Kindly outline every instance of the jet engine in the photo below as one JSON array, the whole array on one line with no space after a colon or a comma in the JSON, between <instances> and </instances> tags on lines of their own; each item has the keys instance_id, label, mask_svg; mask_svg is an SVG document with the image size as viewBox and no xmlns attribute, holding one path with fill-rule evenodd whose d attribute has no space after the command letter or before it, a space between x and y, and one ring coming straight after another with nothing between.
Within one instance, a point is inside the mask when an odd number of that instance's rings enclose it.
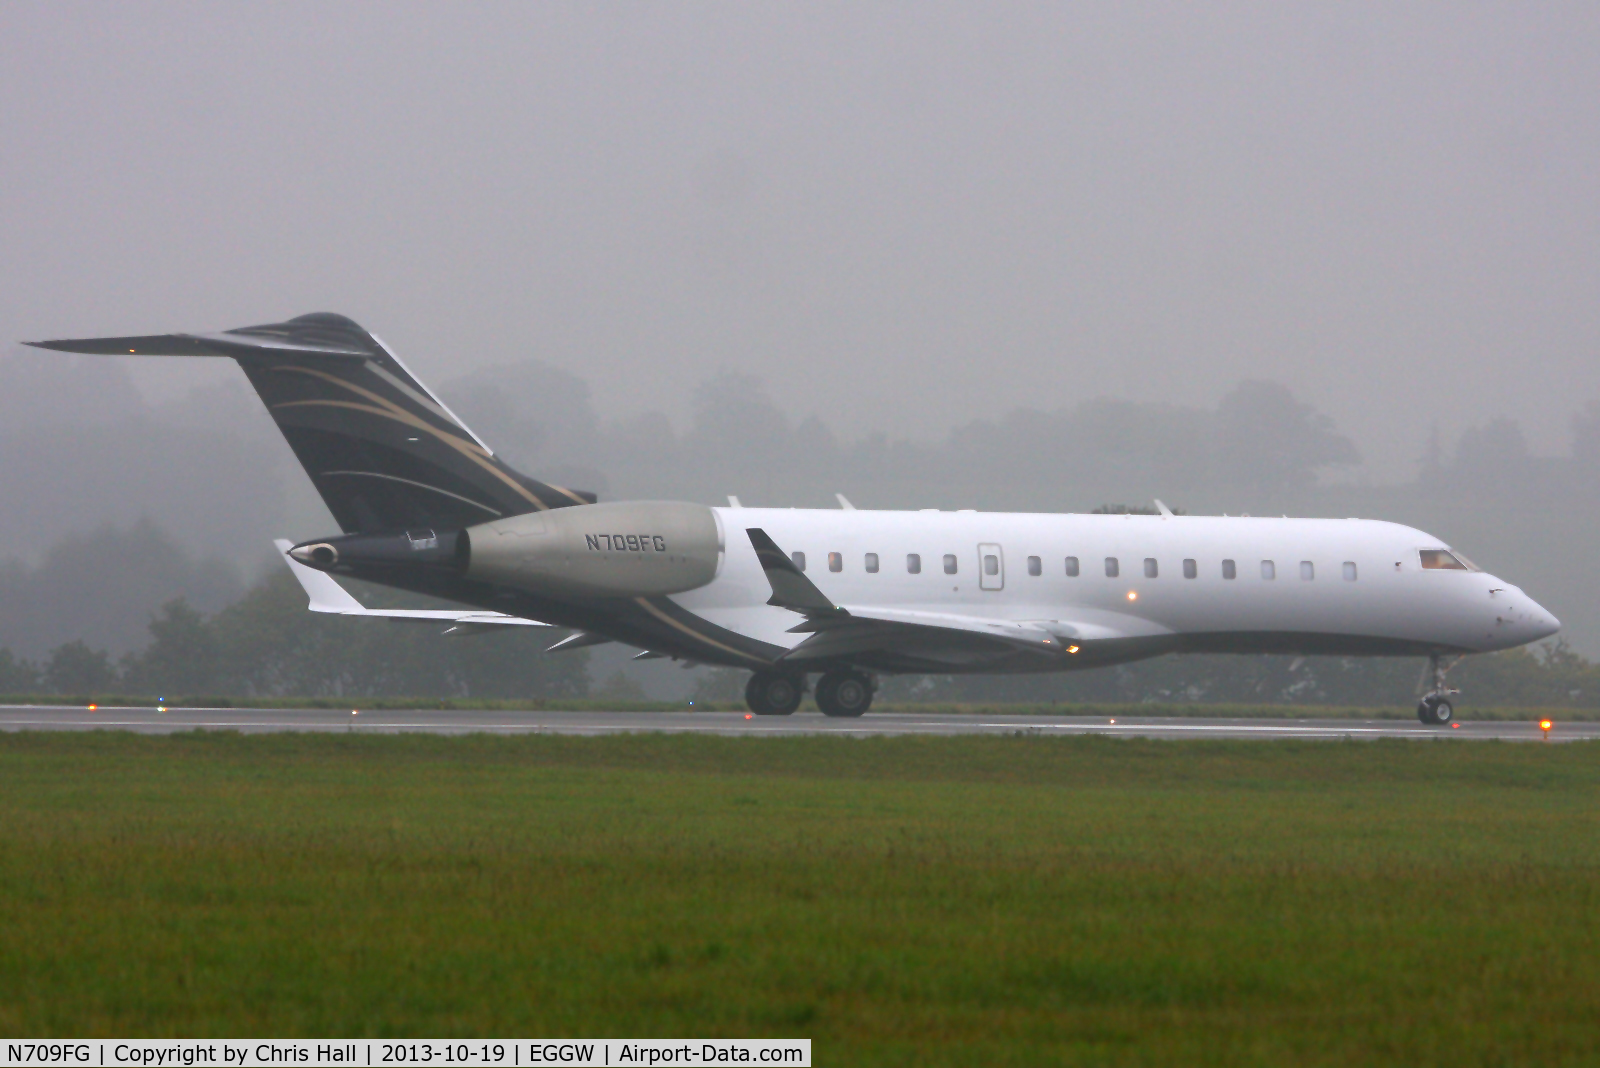
<instances>
[{"instance_id":1,"label":"jet engine","mask_svg":"<svg viewBox=\"0 0 1600 1068\"><path fill-rule=\"evenodd\" d=\"M304 543L289 550L294 559L319 570L378 578L397 569L447 571L474 581L516 588L537 594L588 597L634 597L676 593L706 585L716 576L724 546L720 527L710 507L683 502L635 501L585 505L528 513L457 530L412 530L391 534L356 534Z\"/></svg>"}]
</instances>

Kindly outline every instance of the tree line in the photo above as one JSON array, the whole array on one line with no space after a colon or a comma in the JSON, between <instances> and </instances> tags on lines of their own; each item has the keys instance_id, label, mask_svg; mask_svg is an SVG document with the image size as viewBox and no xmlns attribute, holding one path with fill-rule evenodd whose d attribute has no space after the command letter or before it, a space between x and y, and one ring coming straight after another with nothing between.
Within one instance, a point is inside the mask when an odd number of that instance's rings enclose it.
<instances>
[{"instance_id":1,"label":"tree line","mask_svg":"<svg viewBox=\"0 0 1600 1068\"><path fill-rule=\"evenodd\" d=\"M0 648L0 693L98 694L350 697L403 696L443 698L580 698L588 693L587 652L545 655L542 648L555 639L550 632L535 628L506 628L500 632L443 637L443 624L320 616L308 612L304 593L287 571L269 574L237 600L208 618L180 597L166 602L148 622L149 645L118 657L76 638L33 660Z\"/></svg>"}]
</instances>

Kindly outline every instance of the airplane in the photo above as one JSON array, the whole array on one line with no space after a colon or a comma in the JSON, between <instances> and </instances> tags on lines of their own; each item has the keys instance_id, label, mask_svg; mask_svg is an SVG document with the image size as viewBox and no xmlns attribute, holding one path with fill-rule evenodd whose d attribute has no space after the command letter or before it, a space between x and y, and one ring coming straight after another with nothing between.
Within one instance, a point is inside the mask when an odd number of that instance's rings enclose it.
<instances>
[{"instance_id":1,"label":"airplane","mask_svg":"<svg viewBox=\"0 0 1600 1068\"><path fill-rule=\"evenodd\" d=\"M242 368L328 507L342 533L278 547L307 590L312 611L448 622L455 632L543 624L573 631L553 651L618 641L655 657L750 670L746 700L755 715L793 714L808 689L825 715L851 718L867 712L882 674L1062 672L1119 664L1170 653L1427 656L1429 688L1416 707L1423 724L1447 725L1455 715L1445 673L1465 655L1517 647L1558 633L1560 622L1519 588L1482 570L1438 538L1406 525L1370 520L1175 515L1163 504L1155 515L866 510L761 508L648 499L600 503L594 494L541 482L511 468L411 372L383 342L343 315L316 312L283 322L214 332L30 342L38 348L91 354L231 357ZM334 578L357 578L462 604L460 610L366 610Z\"/></svg>"}]
</instances>

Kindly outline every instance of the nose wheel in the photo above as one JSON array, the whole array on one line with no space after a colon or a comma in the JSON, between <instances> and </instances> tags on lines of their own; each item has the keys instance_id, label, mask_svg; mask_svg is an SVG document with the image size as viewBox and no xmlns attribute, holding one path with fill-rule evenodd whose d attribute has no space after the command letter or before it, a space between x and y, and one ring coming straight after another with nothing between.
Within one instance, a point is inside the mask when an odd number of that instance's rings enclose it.
<instances>
[{"instance_id":1,"label":"nose wheel","mask_svg":"<svg viewBox=\"0 0 1600 1068\"><path fill-rule=\"evenodd\" d=\"M1453 705L1447 697L1437 694L1428 694L1418 703L1417 712L1420 722L1426 725L1440 726L1449 724L1453 718Z\"/></svg>"},{"instance_id":2,"label":"nose wheel","mask_svg":"<svg viewBox=\"0 0 1600 1068\"><path fill-rule=\"evenodd\" d=\"M1446 675L1450 668L1460 661L1460 656L1451 657L1447 660L1437 654L1430 656L1430 661L1425 678L1431 673L1431 689L1418 701L1417 712L1419 721L1425 725L1442 726L1451 723L1454 718L1454 710L1450 697L1459 694L1458 690L1447 687Z\"/></svg>"}]
</instances>

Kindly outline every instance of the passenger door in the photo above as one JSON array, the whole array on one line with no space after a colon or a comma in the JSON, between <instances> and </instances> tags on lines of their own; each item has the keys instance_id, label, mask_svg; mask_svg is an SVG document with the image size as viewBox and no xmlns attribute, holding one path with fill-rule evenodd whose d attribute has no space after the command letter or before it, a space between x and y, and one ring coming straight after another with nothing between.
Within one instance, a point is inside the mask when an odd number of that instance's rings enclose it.
<instances>
[{"instance_id":1,"label":"passenger door","mask_svg":"<svg viewBox=\"0 0 1600 1068\"><path fill-rule=\"evenodd\" d=\"M1004 588L1004 574L1003 553L1000 545L995 543L980 543L978 547L980 588L984 590L998 591Z\"/></svg>"}]
</instances>

